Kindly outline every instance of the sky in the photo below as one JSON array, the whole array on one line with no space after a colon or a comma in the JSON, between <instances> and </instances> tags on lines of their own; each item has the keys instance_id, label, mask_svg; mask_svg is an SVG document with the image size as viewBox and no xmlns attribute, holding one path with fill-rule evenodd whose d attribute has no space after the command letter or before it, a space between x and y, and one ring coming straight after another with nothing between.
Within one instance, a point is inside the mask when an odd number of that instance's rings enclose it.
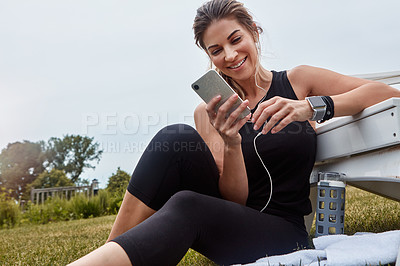
<instances>
[{"instance_id":1,"label":"sky","mask_svg":"<svg viewBox=\"0 0 400 266\"><path fill-rule=\"evenodd\" d=\"M209 62L205 53L194 45L192 25L196 10L205 1L195 0L146 1L126 0L101 1L87 0L56 1L50 0L1 0L0 5L0 150L10 143L26 140L32 141L47 140L51 137L62 137L67 134L76 134L92 137L98 142L103 150L102 158L95 170L88 169L80 177L91 180L97 177L101 187L105 187L109 177L119 168L131 174L145 147L157 131L169 124L182 123L193 125L193 110L201 101L189 86L209 68ZM327 1L307 0L303 1L293 0L280 1L260 0L243 1L265 33L261 35L263 67L273 70L285 70L304 64L321 67L349 75L396 71L400 70L400 21L398 17L400 2L396 0L380 1L343 0Z\"/></svg>"}]
</instances>

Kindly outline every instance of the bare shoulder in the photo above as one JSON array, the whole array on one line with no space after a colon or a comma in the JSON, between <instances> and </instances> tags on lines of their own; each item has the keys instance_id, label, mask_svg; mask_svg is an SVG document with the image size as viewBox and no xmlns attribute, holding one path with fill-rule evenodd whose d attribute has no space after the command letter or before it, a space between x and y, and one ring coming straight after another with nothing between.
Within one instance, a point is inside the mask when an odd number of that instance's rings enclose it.
<instances>
[{"instance_id":1,"label":"bare shoulder","mask_svg":"<svg viewBox=\"0 0 400 266\"><path fill-rule=\"evenodd\" d=\"M309 81L310 77L312 74L314 68L310 66L305 65L301 65L287 71L287 77L293 88L297 97L301 100L311 94L311 87Z\"/></svg>"},{"instance_id":2,"label":"bare shoulder","mask_svg":"<svg viewBox=\"0 0 400 266\"><path fill-rule=\"evenodd\" d=\"M288 78L290 76L292 78L298 78L298 77L308 73L312 71L314 68L314 67L307 65L299 65L287 71Z\"/></svg>"},{"instance_id":3,"label":"bare shoulder","mask_svg":"<svg viewBox=\"0 0 400 266\"><path fill-rule=\"evenodd\" d=\"M323 79L326 76L335 72L326 69L310 66L308 65L299 65L287 71L287 75L289 80L292 84L295 84L305 86L309 86L311 80L315 80L315 78Z\"/></svg>"}]
</instances>

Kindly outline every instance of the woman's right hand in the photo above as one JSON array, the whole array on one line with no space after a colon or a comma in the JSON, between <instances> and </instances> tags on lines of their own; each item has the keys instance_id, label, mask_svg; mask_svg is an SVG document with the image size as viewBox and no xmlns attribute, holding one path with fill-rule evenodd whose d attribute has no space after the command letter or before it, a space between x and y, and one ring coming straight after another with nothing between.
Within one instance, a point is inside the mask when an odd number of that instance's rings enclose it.
<instances>
[{"instance_id":1,"label":"woman's right hand","mask_svg":"<svg viewBox=\"0 0 400 266\"><path fill-rule=\"evenodd\" d=\"M238 94L234 94L223 104L219 108L217 113L215 112L215 108L217 104L221 101L221 96L219 95L215 97L207 104L206 108L209 118L211 124L218 132L224 141L225 145L229 146L240 145L241 143L241 137L239 133L240 128L250 119L251 113L247 116L240 120L237 120L239 116L248 106L248 100L246 100L226 118L228 112L233 106L238 98Z\"/></svg>"}]
</instances>

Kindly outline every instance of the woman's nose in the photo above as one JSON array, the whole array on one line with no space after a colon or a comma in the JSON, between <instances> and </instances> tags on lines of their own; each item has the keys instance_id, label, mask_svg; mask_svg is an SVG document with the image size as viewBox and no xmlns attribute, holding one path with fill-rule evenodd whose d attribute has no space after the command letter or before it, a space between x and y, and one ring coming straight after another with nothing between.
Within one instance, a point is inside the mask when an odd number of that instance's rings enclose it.
<instances>
[{"instance_id":1,"label":"woman's nose","mask_svg":"<svg viewBox=\"0 0 400 266\"><path fill-rule=\"evenodd\" d=\"M230 62L234 61L238 54L236 50L235 49L225 48L225 60L229 62Z\"/></svg>"}]
</instances>

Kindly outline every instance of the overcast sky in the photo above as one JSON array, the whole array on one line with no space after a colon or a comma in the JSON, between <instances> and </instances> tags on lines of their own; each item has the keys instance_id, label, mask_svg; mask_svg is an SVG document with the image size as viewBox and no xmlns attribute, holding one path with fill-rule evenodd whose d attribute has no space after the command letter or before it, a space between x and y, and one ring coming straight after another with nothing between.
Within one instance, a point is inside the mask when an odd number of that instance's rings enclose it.
<instances>
[{"instance_id":1,"label":"overcast sky","mask_svg":"<svg viewBox=\"0 0 400 266\"><path fill-rule=\"evenodd\" d=\"M193 42L192 23L197 9L204 1L195 0L147 1L107 1L1 0L0 5L0 149L5 148L8 143L25 140L38 141L70 134L80 134L92 137L101 144L104 154L95 170L87 170L81 177L89 179L99 178L102 188L106 186L108 178L119 167L131 174L147 143L156 132L167 124L183 122L193 125L193 111L201 99L190 89L190 84L208 69L208 58ZM253 14L255 19L265 30L262 36L263 64L267 69L282 70L289 69L301 64L307 64L326 68L349 75L400 70L400 21L398 17L400 2L396 0L386 1L352 1L346 0L324 1L310 1L288 0L284 1L250 0L243 1Z\"/></svg>"}]
</instances>

